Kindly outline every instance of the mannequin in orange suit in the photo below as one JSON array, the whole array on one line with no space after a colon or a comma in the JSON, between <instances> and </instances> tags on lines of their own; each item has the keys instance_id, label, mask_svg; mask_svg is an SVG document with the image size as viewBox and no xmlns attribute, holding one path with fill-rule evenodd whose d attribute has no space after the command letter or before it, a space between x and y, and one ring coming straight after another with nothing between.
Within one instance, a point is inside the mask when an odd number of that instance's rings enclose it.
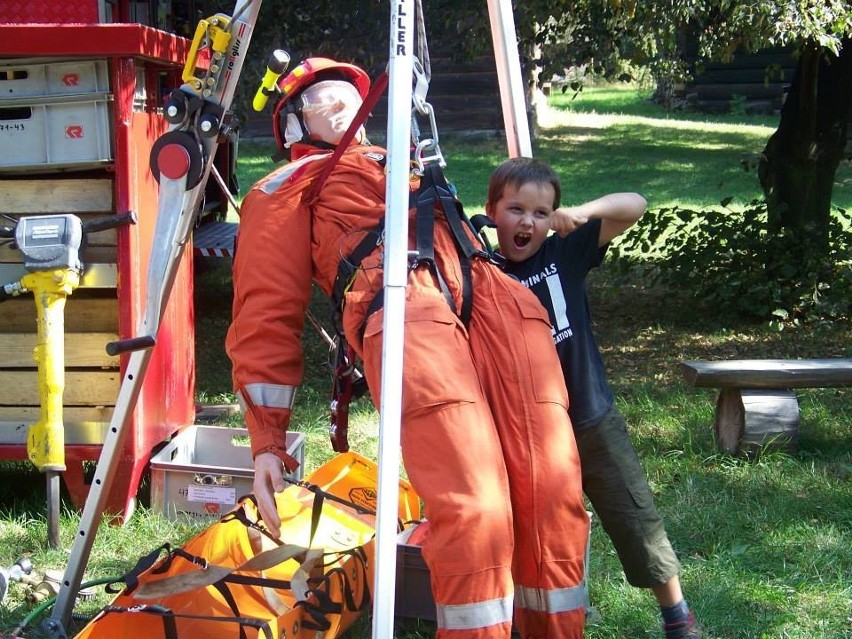
<instances>
[{"instance_id":1,"label":"mannequin in orange suit","mask_svg":"<svg viewBox=\"0 0 852 639\"><path fill-rule=\"evenodd\" d=\"M441 211L435 209L434 260L450 294L444 295L433 270L420 266L409 269L403 357L402 454L408 476L424 503L431 529L422 552L430 570L439 638L509 639L513 620L524 638L582 638L585 600L582 586L588 519L582 498L578 457L566 409L568 398L553 345L548 317L534 296L483 256L470 259L472 308L467 326L459 317L464 279L456 245ZM315 198L308 197L312 182L351 123L369 88L369 77L358 67L321 58L308 58L278 83L282 94L274 115L276 139L291 161L256 184L243 201L234 267L234 313L226 344L233 366L234 385L250 432L255 466L254 488L262 518L274 535L280 531L273 493L284 490L283 469L293 470L297 462L286 453L285 438L296 389L304 375L301 339L313 281L330 296L341 259L372 232L377 236L376 248L361 263L345 296L341 320L346 338L361 359L372 396L379 398L383 310L374 303L383 286L382 249L375 227L385 214L385 149L368 145L362 131L343 153Z\"/></svg>"}]
</instances>

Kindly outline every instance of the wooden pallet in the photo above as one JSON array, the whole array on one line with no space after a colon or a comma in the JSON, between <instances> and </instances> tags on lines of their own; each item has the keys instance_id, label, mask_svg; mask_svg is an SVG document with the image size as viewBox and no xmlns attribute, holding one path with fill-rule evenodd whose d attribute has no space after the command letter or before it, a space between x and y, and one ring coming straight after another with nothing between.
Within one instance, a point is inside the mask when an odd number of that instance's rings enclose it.
<instances>
[{"instance_id":1,"label":"wooden pallet","mask_svg":"<svg viewBox=\"0 0 852 639\"><path fill-rule=\"evenodd\" d=\"M119 358L110 356L105 351L106 344L118 338L117 264L116 247L117 231L113 229L92 234L85 238L87 245L81 254L86 268L79 288L67 299L65 311L65 387L63 397L67 444L97 444L97 435L107 426L119 389ZM32 295L26 294L0 304L0 444L17 444L22 442L22 427L38 420L40 403L37 365L32 353L37 341L36 307ZM61 177L54 174L48 179L8 176L0 180L0 207L5 215L14 218L62 213L75 214L83 220L113 214L113 180L106 174L100 173L90 177ZM22 254L9 242L0 246L0 275L3 285L25 273Z\"/></svg>"}]
</instances>

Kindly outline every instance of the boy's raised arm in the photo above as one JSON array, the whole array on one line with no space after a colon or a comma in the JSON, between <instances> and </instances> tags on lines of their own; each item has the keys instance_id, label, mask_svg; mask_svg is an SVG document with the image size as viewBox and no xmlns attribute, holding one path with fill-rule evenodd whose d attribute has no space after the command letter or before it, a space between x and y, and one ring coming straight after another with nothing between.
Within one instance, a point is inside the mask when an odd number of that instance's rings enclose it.
<instances>
[{"instance_id":1,"label":"boy's raised arm","mask_svg":"<svg viewBox=\"0 0 852 639\"><path fill-rule=\"evenodd\" d=\"M612 193L576 206L558 208L551 217L551 229L562 236L569 234L592 219L598 219L602 221L598 246L604 246L630 227L642 216L646 209L647 203L644 197L637 193L626 192L622 193Z\"/></svg>"}]
</instances>

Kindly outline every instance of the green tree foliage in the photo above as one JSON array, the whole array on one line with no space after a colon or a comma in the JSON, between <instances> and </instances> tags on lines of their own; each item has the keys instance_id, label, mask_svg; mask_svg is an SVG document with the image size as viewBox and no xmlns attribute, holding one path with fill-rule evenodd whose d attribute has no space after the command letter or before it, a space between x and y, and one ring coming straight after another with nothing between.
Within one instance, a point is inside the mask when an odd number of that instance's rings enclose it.
<instances>
[{"instance_id":1,"label":"green tree foliage","mask_svg":"<svg viewBox=\"0 0 852 639\"><path fill-rule=\"evenodd\" d=\"M784 228L770 231L765 202L755 201L742 212L722 208L705 212L673 207L647 213L634 229L611 250L623 270L641 269L649 279L679 290L690 291L705 311L716 315L766 320L770 319L777 324L851 319L852 315L852 243L849 232L852 216L843 209L835 209L826 226L826 249L817 250L801 235Z\"/></svg>"},{"instance_id":2,"label":"green tree foliage","mask_svg":"<svg viewBox=\"0 0 852 639\"><path fill-rule=\"evenodd\" d=\"M852 4L847 0L631 0L529 0L514 2L516 26L528 76L536 64L545 79L570 67L586 67L596 74L610 78L624 75L625 61L651 70L664 97L688 74L684 53L688 43L701 61L730 60L740 52L752 52L771 47L789 47L796 53L798 65L777 132L770 139L759 162L759 179L766 195L766 239L779 258L791 250L830 255L831 195L837 166L843 157L852 102ZM306 5L265 0L253 45L259 56L257 65L247 67L245 82L250 83L249 98L264 70L264 58L275 46L286 49L296 59L310 55L327 55L357 62L375 74L388 60L390 1L320 0ZM461 58L487 52L491 48L490 25L484 3L462 3L451 0L422 0L430 48ZM789 233L799 238L801 247L794 248L778 239ZM781 259L767 259L770 279L781 276L770 267Z\"/></svg>"},{"instance_id":3,"label":"green tree foliage","mask_svg":"<svg viewBox=\"0 0 852 639\"><path fill-rule=\"evenodd\" d=\"M387 60L389 5L385 0L367 2L363 0L317 0L307 3L283 2L279 0L266 0L262 3L258 21L252 36L250 56L245 66L236 95L234 109L243 121L257 116L251 111L251 101L265 70L266 63L273 50L282 49L292 56L291 67L303 58L313 56L326 56L357 63L369 71ZM233 10L233 0L211 0L209 10L230 14Z\"/></svg>"}]
</instances>

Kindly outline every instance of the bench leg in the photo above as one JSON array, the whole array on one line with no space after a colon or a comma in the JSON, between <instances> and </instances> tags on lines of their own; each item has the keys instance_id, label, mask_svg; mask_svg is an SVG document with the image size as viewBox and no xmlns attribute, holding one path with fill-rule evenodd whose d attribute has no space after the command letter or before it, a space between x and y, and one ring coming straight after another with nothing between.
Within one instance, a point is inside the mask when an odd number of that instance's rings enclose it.
<instances>
[{"instance_id":1,"label":"bench leg","mask_svg":"<svg viewBox=\"0 0 852 639\"><path fill-rule=\"evenodd\" d=\"M794 392L785 389L773 390L727 389L722 389L717 401L714 427L717 441L721 449L732 455L751 455L765 448L795 453L798 441L799 413L798 401Z\"/></svg>"},{"instance_id":2,"label":"bench leg","mask_svg":"<svg viewBox=\"0 0 852 639\"><path fill-rule=\"evenodd\" d=\"M714 429L717 443L722 450L731 455L737 455L744 430L744 413L742 401L739 389L723 388L720 392L716 405Z\"/></svg>"}]
</instances>

